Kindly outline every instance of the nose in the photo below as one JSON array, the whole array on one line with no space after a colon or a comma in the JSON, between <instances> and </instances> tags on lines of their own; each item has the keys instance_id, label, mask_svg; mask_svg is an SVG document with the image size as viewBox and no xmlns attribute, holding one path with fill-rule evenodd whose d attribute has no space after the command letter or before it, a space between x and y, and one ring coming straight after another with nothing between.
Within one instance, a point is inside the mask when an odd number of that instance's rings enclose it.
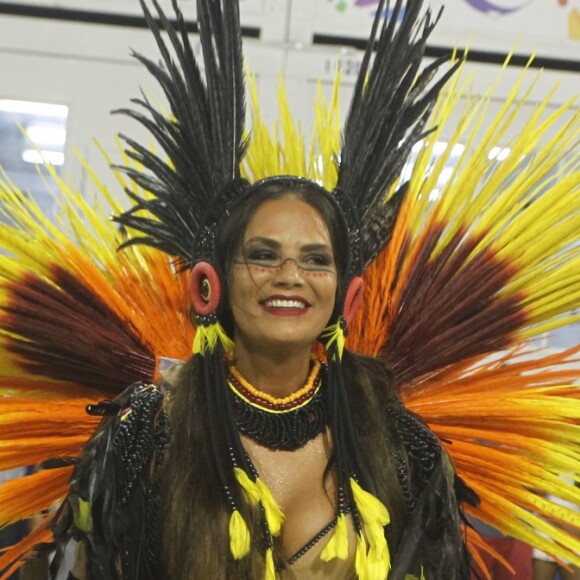
<instances>
[{"instance_id":1,"label":"nose","mask_svg":"<svg viewBox=\"0 0 580 580\"><path fill-rule=\"evenodd\" d=\"M282 286L300 286L303 282L302 272L296 260L292 258L287 258L277 267L274 279L274 284Z\"/></svg>"}]
</instances>

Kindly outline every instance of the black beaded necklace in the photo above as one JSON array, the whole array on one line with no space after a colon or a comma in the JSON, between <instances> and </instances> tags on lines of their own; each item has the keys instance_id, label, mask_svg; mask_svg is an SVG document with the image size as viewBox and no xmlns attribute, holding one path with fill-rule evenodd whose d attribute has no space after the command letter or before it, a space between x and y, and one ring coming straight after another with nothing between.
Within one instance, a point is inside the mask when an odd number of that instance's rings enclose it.
<instances>
[{"instance_id":1,"label":"black beaded necklace","mask_svg":"<svg viewBox=\"0 0 580 580\"><path fill-rule=\"evenodd\" d=\"M234 415L239 432L269 449L292 451L300 448L324 431L328 423L324 392L325 386L326 366L314 358L308 379L304 387L289 397L277 399L257 390L244 379L234 367L230 367L229 384L232 397Z\"/></svg>"}]
</instances>

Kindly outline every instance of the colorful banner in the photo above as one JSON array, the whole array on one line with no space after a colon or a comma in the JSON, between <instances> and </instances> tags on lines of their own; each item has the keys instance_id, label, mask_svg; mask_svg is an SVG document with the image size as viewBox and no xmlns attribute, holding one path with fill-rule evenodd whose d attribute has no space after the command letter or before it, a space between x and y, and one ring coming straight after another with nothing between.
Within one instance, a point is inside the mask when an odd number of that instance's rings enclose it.
<instances>
[{"instance_id":1,"label":"colorful banner","mask_svg":"<svg viewBox=\"0 0 580 580\"><path fill-rule=\"evenodd\" d=\"M537 35L536 44L555 43L561 41L580 40L580 0L448 0L444 2L440 0L433 0L429 3L436 9L442 4L446 5L441 25L445 28L446 22L451 28L455 25L471 32L477 45L479 35L484 37L495 32L512 31L514 36L530 37L531 43ZM333 12L335 16L342 15L351 19L351 29L358 27L354 23L360 18L371 18L378 4L378 0L318 0L326 5L326 13ZM563 46L562 58L571 56L574 61L579 59L574 53ZM554 56L552 48L548 56ZM542 46L536 48L541 52Z\"/></svg>"}]
</instances>

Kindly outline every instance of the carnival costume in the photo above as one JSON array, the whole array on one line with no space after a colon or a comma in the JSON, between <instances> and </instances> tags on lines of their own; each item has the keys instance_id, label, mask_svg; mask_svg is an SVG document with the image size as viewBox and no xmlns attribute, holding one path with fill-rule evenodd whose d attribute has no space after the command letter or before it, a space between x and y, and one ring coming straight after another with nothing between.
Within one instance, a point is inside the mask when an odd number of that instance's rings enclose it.
<instances>
[{"instance_id":1,"label":"carnival costume","mask_svg":"<svg viewBox=\"0 0 580 580\"><path fill-rule=\"evenodd\" d=\"M40 464L38 473L0 487L0 524L45 513L42 522L30 536L0 558L0 568L10 572L38 550L58 542L53 568L58 568L64 542L72 538L85 544L91 578L139 578L159 578L157 490L149 473L160 465L171 433L165 408L170 395L159 382L159 358L186 359L192 341L206 404L212 453L229 516L230 557L241 561L256 544L263 553L267 580L277 577L273 546L283 524L283 514L244 450L239 432L270 448L293 450L330 427L338 486L335 518L320 556L325 563L349 557L348 513L356 536L355 574L360 578L403 578L429 570L438 578L464 577L467 565L459 530L457 501L478 518L557 557L580 565L580 541L558 525L580 526L577 514L544 497L550 494L578 503L580 491L558 475L578 480L580 472L580 406L575 369L564 364L576 358L580 346L558 354L522 356L524 341L571 321L580 296L580 191L578 172L579 115L569 103L544 118L548 99L537 107L501 165L488 159L521 108L520 83L515 86L496 121L478 135L490 97L470 98L444 154L433 164L430 159L443 123L460 101L460 60L441 59L420 70L426 42L436 21L420 2L395 2L391 19L382 18L386 2L380 3L342 134L338 123L337 82L330 105L320 96L313 140L308 153L281 92L282 136L269 133L260 116L255 87L251 81L252 129L245 132L245 84L237 2L199 0L198 15L204 73L193 53L180 11L174 28L154 1L162 28L142 1L145 16L162 54L162 65L136 54L162 87L170 109L162 112L144 96L123 112L145 126L158 142L160 154L125 136L125 165L116 173L135 206L124 212L94 174L93 178L122 228L108 222L106 208L90 206L48 167L63 196L63 226L52 225L35 205L6 180L1 197L11 222L0 224L1 243L13 255L1 257L2 397L0 401L0 468ZM309 383L286 401L268 400L226 363L233 346L225 319L224 276L216 259L215 236L225 218L266 182L277 182L291 190L305 179L339 209L351 256ZM392 371L405 406L394 396L387 411L396 419L411 465L410 474L402 461L397 470L409 516L399 552L391 555L385 534L389 521L388 507L376 498L361 466L341 363L346 349L382 359ZM429 196L456 142L468 143L456 171L436 200ZM240 502L257 507L261 515L262 537L252 539ZM461 527L475 562L483 565L478 550L489 550L466 522ZM403 167L416 143L423 143L408 182L402 179ZM195 330L188 324L188 295L193 306ZM566 116L567 120L550 140L544 136ZM436 550L446 541L455 551L444 556ZM50 514L43 511L66 497L61 507Z\"/></svg>"}]
</instances>

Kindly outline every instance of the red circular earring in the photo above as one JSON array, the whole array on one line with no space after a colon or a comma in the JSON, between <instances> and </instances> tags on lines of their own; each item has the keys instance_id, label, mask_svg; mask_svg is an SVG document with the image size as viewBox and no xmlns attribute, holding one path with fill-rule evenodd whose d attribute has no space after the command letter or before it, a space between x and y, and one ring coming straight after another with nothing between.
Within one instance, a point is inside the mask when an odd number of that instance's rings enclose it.
<instances>
[{"instance_id":1,"label":"red circular earring","mask_svg":"<svg viewBox=\"0 0 580 580\"><path fill-rule=\"evenodd\" d=\"M216 311L220 302L221 294L221 283L217 272L213 266L208 262L199 262L192 268L189 284L189 296L196 315L203 316L208 316Z\"/></svg>"}]
</instances>

